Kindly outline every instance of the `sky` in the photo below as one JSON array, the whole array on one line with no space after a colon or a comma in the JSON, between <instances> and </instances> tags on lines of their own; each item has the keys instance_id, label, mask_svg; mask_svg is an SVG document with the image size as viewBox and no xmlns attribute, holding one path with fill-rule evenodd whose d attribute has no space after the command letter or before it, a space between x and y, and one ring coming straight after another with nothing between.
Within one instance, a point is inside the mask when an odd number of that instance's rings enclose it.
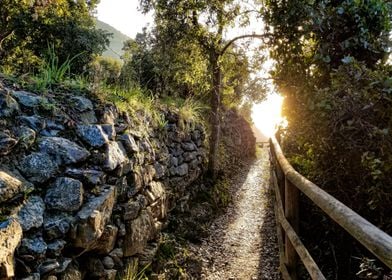
<instances>
[{"instance_id":1,"label":"sky","mask_svg":"<svg viewBox=\"0 0 392 280\"><path fill-rule=\"evenodd\" d=\"M132 38L134 38L137 33L142 31L142 28L153 21L151 15L143 15L138 9L138 0L101 0L98 6L97 11L97 15L98 19L110 25Z\"/></svg>"}]
</instances>

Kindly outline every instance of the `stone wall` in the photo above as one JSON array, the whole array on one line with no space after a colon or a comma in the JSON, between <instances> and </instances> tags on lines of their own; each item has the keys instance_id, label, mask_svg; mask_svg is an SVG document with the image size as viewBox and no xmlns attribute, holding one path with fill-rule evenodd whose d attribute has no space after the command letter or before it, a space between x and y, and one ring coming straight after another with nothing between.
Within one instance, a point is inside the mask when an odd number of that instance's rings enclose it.
<instances>
[{"instance_id":1,"label":"stone wall","mask_svg":"<svg viewBox=\"0 0 392 280\"><path fill-rule=\"evenodd\" d=\"M186 188L201 175L204 160L204 129L196 124L183 132L177 127L178 117L175 113L165 111L166 124L162 128L149 129L147 117L133 118L125 113L119 113L115 106L98 104L85 97L62 94L40 96L29 92L12 90L0 85L0 279L16 278L21 279L115 279L117 272L136 259L143 263L151 259L157 248L156 238L166 221L167 214L186 194Z\"/></svg>"},{"instance_id":2,"label":"stone wall","mask_svg":"<svg viewBox=\"0 0 392 280\"><path fill-rule=\"evenodd\" d=\"M234 109L230 109L223 112L222 131L222 139L221 148L220 163L220 167L226 169L226 168L231 169L230 167L238 165L238 160L245 159L255 156L256 148L256 139L252 130L251 126L247 120L242 116Z\"/></svg>"}]
</instances>

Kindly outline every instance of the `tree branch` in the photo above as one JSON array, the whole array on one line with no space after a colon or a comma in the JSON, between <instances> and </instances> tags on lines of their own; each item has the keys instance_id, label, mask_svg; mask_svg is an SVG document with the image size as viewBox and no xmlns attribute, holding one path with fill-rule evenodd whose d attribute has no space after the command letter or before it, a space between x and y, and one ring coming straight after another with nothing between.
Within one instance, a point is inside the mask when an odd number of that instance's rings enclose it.
<instances>
[{"instance_id":1,"label":"tree branch","mask_svg":"<svg viewBox=\"0 0 392 280\"><path fill-rule=\"evenodd\" d=\"M222 49L220 53L220 55L223 55L232 44L236 41L241 39L250 38L254 38L263 39L267 38L270 34L248 34L246 35L242 35L234 38L227 42L225 46Z\"/></svg>"}]
</instances>

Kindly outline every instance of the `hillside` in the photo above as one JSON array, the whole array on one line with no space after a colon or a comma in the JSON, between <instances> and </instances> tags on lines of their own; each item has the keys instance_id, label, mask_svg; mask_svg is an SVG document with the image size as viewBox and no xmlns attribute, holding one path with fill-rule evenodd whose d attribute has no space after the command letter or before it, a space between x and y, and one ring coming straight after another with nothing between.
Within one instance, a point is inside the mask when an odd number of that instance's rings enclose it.
<instances>
[{"instance_id":1,"label":"hillside","mask_svg":"<svg viewBox=\"0 0 392 280\"><path fill-rule=\"evenodd\" d=\"M122 33L110 25L97 19L97 28L100 29L104 30L114 35L110 38L110 44L109 49L104 52L103 56L113 57L112 58L120 59L120 57L123 53L122 49L123 45L123 42L131 38L128 37L128 36Z\"/></svg>"}]
</instances>

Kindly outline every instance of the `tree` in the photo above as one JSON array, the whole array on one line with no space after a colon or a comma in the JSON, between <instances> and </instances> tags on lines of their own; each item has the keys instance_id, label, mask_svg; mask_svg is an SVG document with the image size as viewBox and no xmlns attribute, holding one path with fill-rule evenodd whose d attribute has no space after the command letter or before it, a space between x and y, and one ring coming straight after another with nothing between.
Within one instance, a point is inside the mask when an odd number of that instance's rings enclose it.
<instances>
[{"instance_id":1,"label":"tree","mask_svg":"<svg viewBox=\"0 0 392 280\"><path fill-rule=\"evenodd\" d=\"M254 37L265 38L261 35L245 35L234 38L228 41L224 41L224 32L228 30L238 20L246 22L246 11L242 11L242 6L234 0L213 0L191 1L179 0L175 1L161 0L141 0L141 5L144 11L155 10L155 22L160 35L166 38L170 38L170 42L185 41L185 44L193 44L198 46L205 57L208 65L208 71L210 72L209 89L211 112L210 118L211 130L209 154L209 162L208 171L215 177L218 159L218 149L220 137L220 112L222 93L222 62L227 52L231 49L237 40Z\"/></svg>"},{"instance_id":2,"label":"tree","mask_svg":"<svg viewBox=\"0 0 392 280\"><path fill-rule=\"evenodd\" d=\"M92 57L103 52L109 42L107 38L108 34L100 30L96 30L93 13L99 1L74 1L70 0L48 1L33 1L1 0L0 21L1 30L0 35L0 66L10 72L15 72L24 73L36 70L41 64L49 44L54 45L57 54L61 64L69 57L82 53L74 65L73 71L80 73L84 71L85 66L91 61Z\"/></svg>"},{"instance_id":3,"label":"tree","mask_svg":"<svg viewBox=\"0 0 392 280\"><path fill-rule=\"evenodd\" d=\"M392 219L385 215L392 202L390 171L392 164L392 137L390 133L392 121L391 113L392 105L388 96L392 89L390 78L392 68L384 62L390 51L391 16L392 12L390 1L377 0L367 1L333 1L327 0L311 1L301 0L289 1L267 0L265 4L264 16L267 27L273 33L269 41L271 56L276 62L272 75L279 90L284 96L284 114L287 118L289 125L284 134L283 148L296 169L349 206L388 232L392 232ZM337 273L339 278L350 279L356 276L346 274L350 268L346 261L351 259L348 243L343 241L341 245L348 249L337 252L336 258L340 264ZM342 236L331 225L323 231L319 229L325 223L318 223L318 229L319 234L331 234L335 243ZM329 245L323 248L318 243L319 253L329 250ZM327 240L325 235L317 238ZM332 266L331 271L337 268Z\"/></svg>"}]
</instances>

